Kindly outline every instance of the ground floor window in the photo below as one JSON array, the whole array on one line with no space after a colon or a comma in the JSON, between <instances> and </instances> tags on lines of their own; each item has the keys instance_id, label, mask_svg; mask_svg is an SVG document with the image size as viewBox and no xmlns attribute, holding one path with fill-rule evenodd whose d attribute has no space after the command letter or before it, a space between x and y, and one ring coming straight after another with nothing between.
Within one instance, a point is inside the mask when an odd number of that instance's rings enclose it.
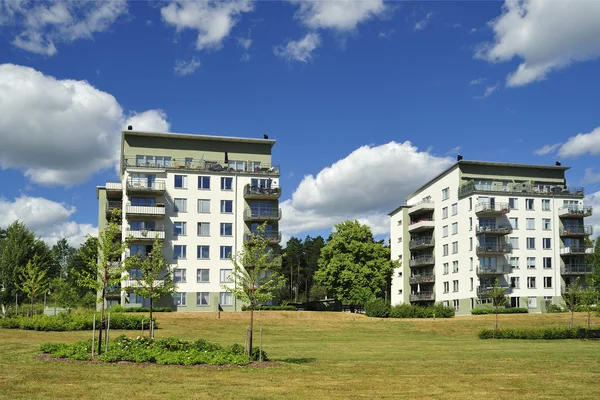
<instances>
[{"instance_id":1,"label":"ground floor window","mask_svg":"<svg viewBox=\"0 0 600 400\"><path fill-rule=\"evenodd\" d=\"M528 297L528 308L537 308L537 297Z\"/></svg>"},{"instance_id":2,"label":"ground floor window","mask_svg":"<svg viewBox=\"0 0 600 400\"><path fill-rule=\"evenodd\" d=\"M511 302L511 307L518 308L520 307L520 298L518 297L512 297L510 298Z\"/></svg>"},{"instance_id":3,"label":"ground floor window","mask_svg":"<svg viewBox=\"0 0 600 400\"><path fill-rule=\"evenodd\" d=\"M173 295L174 306L186 306L186 293L182 292L178 292L174 294Z\"/></svg>"},{"instance_id":4,"label":"ground floor window","mask_svg":"<svg viewBox=\"0 0 600 400\"><path fill-rule=\"evenodd\" d=\"M453 300L453 307L455 312L458 312L459 310L459 300Z\"/></svg>"},{"instance_id":5,"label":"ground floor window","mask_svg":"<svg viewBox=\"0 0 600 400\"><path fill-rule=\"evenodd\" d=\"M210 293L208 292L198 292L197 295L197 306L209 306L210 304Z\"/></svg>"},{"instance_id":6,"label":"ground floor window","mask_svg":"<svg viewBox=\"0 0 600 400\"><path fill-rule=\"evenodd\" d=\"M233 305L233 298L232 293L226 292L221 292L220 295L220 304L223 306L229 306Z\"/></svg>"}]
</instances>

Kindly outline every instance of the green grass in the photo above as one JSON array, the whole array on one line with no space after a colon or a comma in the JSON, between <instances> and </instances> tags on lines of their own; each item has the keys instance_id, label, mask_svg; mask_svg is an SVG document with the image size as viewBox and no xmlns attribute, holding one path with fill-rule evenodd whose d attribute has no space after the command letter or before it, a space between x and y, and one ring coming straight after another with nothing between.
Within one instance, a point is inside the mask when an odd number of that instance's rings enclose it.
<instances>
[{"instance_id":1,"label":"green grass","mask_svg":"<svg viewBox=\"0 0 600 400\"><path fill-rule=\"evenodd\" d=\"M239 368L223 369L67 363L40 360L35 357L42 342L83 340L90 336L90 332L47 332L0 330L0 399L73 399L131 397L142 399L220 398L224 399L305 398L321 399L362 398L516 399L543 398L600 399L600 342L575 340L542 341L481 340L476 337L479 329L493 327L495 315L430 320L402 319L377 319L348 313L261 312L255 326L263 328L263 347L273 361L285 361L281 366L265 368ZM156 331L157 337L174 336L189 340L201 338L227 345L235 342L243 344L249 313L221 313L220 321L213 313L168 313L156 315L162 329ZM501 328L514 328L568 325L569 314L499 315ZM576 325L585 326L585 313L576 314ZM135 335L131 331L114 332L113 338L120 334ZM600 318L593 317L593 324L600 327Z\"/></svg>"}]
</instances>

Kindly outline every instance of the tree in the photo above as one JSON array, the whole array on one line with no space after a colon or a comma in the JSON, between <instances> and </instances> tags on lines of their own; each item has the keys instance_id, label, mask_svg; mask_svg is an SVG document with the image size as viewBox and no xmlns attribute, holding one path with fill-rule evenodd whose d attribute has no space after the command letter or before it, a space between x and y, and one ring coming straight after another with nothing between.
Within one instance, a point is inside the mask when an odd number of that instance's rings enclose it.
<instances>
[{"instance_id":1,"label":"tree","mask_svg":"<svg viewBox=\"0 0 600 400\"><path fill-rule=\"evenodd\" d=\"M251 358L252 354L253 320L255 305L270 301L278 290L285 286L285 280L282 275L276 272L281 263L281 256L273 252L270 246L270 240L265 234L265 224L258 226L256 234L252 233L250 241L245 242L241 251L231 257L233 268L232 272L227 279L228 283L221 287L243 302L248 304L250 312L249 341L248 351Z\"/></svg>"},{"instance_id":2,"label":"tree","mask_svg":"<svg viewBox=\"0 0 600 400\"><path fill-rule=\"evenodd\" d=\"M318 267L318 261L320 257L321 251L325 244L323 237L319 236L312 238L308 235L303 243L305 262L305 294L308 299L314 280L314 275Z\"/></svg>"},{"instance_id":3,"label":"tree","mask_svg":"<svg viewBox=\"0 0 600 400\"><path fill-rule=\"evenodd\" d=\"M39 255L35 254L27 263L27 264L20 273L20 283L19 287L23 293L29 297L31 301L31 313L33 316L33 308L35 297L45 292L48 286L48 280L46 271L41 264Z\"/></svg>"},{"instance_id":4,"label":"tree","mask_svg":"<svg viewBox=\"0 0 600 400\"><path fill-rule=\"evenodd\" d=\"M594 246L594 250L593 254L589 256L589 263L593 266L593 270L592 281L597 290L600 292L600 236L595 239Z\"/></svg>"},{"instance_id":5,"label":"tree","mask_svg":"<svg viewBox=\"0 0 600 400\"><path fill-rule=\"evenodd\" d=\"M580 289L580 303L583 307L587 313L587 329L590 329L591 321L591 313L592 307L598 303L599 296L600 294L596 286L596 282L592 279L592 284Z\"/></svg>"},{"instance_id":6,"label":"tree","mask_svg":"<svg viewBox=\"0 0 600 400\"><path fill-rule=\"evenodd\" d=\"M114 223L110 223L103 231L99 233L98 244L98 259L89 257L94 254L83 254L84 260L87 265L86 269L77 272L77 278L80 285L94 290L101 295L97 302L101 302L100 311L100 324L99 331L98 350L97 354L100 355L102 350L102 325L104 322L107 288L118 286L124 280L125 264L120 262L121 257L129 245L129 238L121 242L121 233L120 226Z\"/></svg>"},{"instance_id":7,"label":"tree","mask_svg":"<svg viewBox=\"0 0 600 400\"><path fill-rule=\"evenodd\" d=\"M372 299L383 296L394 269L398 267L398 262L390 259L390 249L385 247L382 242L375 242L369 227L361 224L357 221L346 221L335 226L335 231L331 234L327 243L322 249L318 264L319 268L315 274L315 282L322 285L338 300L352 304L363 304Z\"/></svg>"},{"instance_id":8,"label":"tree","mask_svg":"<svg viewBox=\"0 0 600 400\"><path fill-rule=\"evenodd\" d=\"M505 289L499 286L499 280L495 278L494 285L488 291L488 297L492 300L492 304L495 310L495 329L497 330L499 326L498 319L498 313L499 307L502 307L508 304L509 300L505 293Z\"/></svg>"},{"instance_id":9,"label":"tree","mask_svg":"<svg viewBox=\"0 0 600 400\"><path fill-rule=\"evenodd\" d=\"M299 238L292 237L288 241L284 250L284 254L282 262L284 271L290 270L289 271L290 300L294 298L294 272L300 269L300 265L304 263L304 251L302 242ZM296 280L296 286L299 291L299 282Z\"/></svg>"},{"instance_id":10,"label":"tree","mask_svg":"<svg viewBox=\"0 0 600 400\"><path fill-rule=\"evenodd\" d=\"M98 250L99 246L97 237L93 236L88 236L86 240L77 251L72 259L68 269L67 282L75 288L80 299L83 299L92 294L94 298L94 302L97 293L88 287L82 286L79 284L78 277L82 274L92 274L97 273L97 265L87 263L86 260L93 259L98 261ZM81 304L81 300L77 303Z\"/></svg>"},{"instance_id":11,"label":"tree","mask_svg":"<svg viewBox=\"0 0 600 400\"><path fill-rule=\"evenodd\" d=\"M574 282L570 285L566 287L566 292L563 296L567 308L571 313L571 318L569 326L571 328L573 328L574 320L574 314L576 307L581 301L582 288L580 284L580 279L581 278L577 277Z\"/></svg>"},{"instance_id":12,"label":"tree","mask_svg":"<svg viewBox=\"0 0 600 400\"><path fill-rule=\"evenodd\" d=\"M52 248L52 254L59 268L59 272L58 276L61 278L66 278L69 273L69 269L78 250L70 246L65 238L63 238L56 243Z\"/></svg>"},{"instance_id":13,"label":"tree","mask_svg":"<svg viewBox=\"0 0 600 400\"><path fill-rule=\"evenodd\" d=\"M150 299L150 320L152 320L154 300L158 300L164 296L170 295L176 292L177 287L173 280L173 268L167 264L167 262L163 255L162 246L157 237L154 241L153 247L151 253L148 257L142 257L137 254L128 259L127 268L141 269L142 276L135 280L132 287L135 294Z\"/></svg>"}]
</instances>

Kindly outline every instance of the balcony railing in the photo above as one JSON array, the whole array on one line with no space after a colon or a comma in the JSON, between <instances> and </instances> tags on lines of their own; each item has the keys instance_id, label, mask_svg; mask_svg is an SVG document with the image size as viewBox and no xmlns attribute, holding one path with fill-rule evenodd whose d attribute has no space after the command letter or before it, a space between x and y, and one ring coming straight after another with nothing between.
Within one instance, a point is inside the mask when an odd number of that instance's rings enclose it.
<instances>
[{"instance_id":1,"label":"balcony railing","mask_svg":"<svg viewBox=\"0 0 600 400\"><path fill-rule=\"evenodd\" d=\"M559 208L558 213L559 217L587 217L591 216L593 211L593 207L589 206L568 206Z\"/></svg>"},{"instance_id":2,"label":"balcony railing","mask_svg":"<svg viewBox=\"0 0 600 400\"><path fill-rule=\"evenodd\" d=\"M412 284L417 284L434 283L435 281L435 275L433 274L418 274L414 275L409 276L409 283Z\"/></svg>"},{"instance_id":3,"label":"balcony railing","mask_svg":"<svg viewBox=\"0 0 600 400\"><path fill-rule=\"evenodd\" d=\"M568 197L583 198L585 193L583 188L575 187L567 188L556 185L540 185L524 183L500 182L493 182L490 184L477 184L472 181L459 186L458 191L459 197L464 197L476 193L495 193L507 195L522 195L524 194L536 196L537 195L549 197Z\"/></svg>"},{"instance_id":4,"label":"balcony railing","mask_svg":"<svg viewBox=\"0 0 600 400\"><path fill-rule=\"evenodd\" d=\"M435 241L434 241L433 237L424 237L422 238L414 239L409 242L409 249L412 250L420 249L429 247L434 246Z\"/></svg>"},{"instance_id":5,"label":"balcony railing","mask_svg":"<svg viewBox=\"0 0 600 400\"><path fill-rule=\"evenodd\" d=\"M416 267L435 264L435 260L434 256L420 256L409 260L409 266L412 267Z\"/></svg>"},{"instance_id":6,"label":"balcony railing","mask_svg":"<svg viewBox=\"0 0 600 400\"><path fill-rule=\"evenodd\" d=\"M498 235L505 235L510 233L512 229L510 225L477 225L475 229L477 234Z\"/></svg>"},{"instance_id":7,"label":"balcony railing","mask_svg":"<svg viewBox=\"0 0 600 400\"><path fill-rule=\"evenodd\" d=\"M259 209L253 208L246 208L244 212L244 221L258 221L273 220L277 220L281 219L281 209L265 208L264 209L258 208Z\"/></svg>"},{"instance_id":8,"label":"balcony railing","mask_svg":"<svg viewBox=\"0 0 600 400\"><path fill-rule=\"evenodd\" d=\"M512 252L512 244L487 244L485 245L481 245L477 246L476 251L477 254L486 255L510 253Z\"/></svg>"},{"instance_id":9,"label":"balcony railing","mask_svg":"<svg viewBox=\"0 0 600 400\"><path fill-rule=\"evenodd\" d=\"M150 182L144 179L129 179L127 182L127 190L131 192L166 192L166 182L163 180L155 180Z\"/></svg>"},{"instance_id":10,"label":"balcony railing","mask_svg":"<svg viewBox=\"0 0 600 400\"><path fill-rule=\"evenodd\" d=\"M109 214L113 212L111 211L118 210L122 210L122 202L120 201L108 201L106 207L106 213Z\"/></svg>"},{"instance_id":11,"label":"balcony railing","mask_svg":"<svg viewBox=\"0 0 600 400\"><path fill-rule=\"evenodd\" d=\"M593 254L593 247L565 247L560 249L560 255L578 255Z\"/></svg>"},{"instance_id":12,"label":"balcony railing","mask_svg":"<svg viewBox=\"0 0 600 400\"><path fill-rule=\"evenodd\" d=\"M159 241L165 239L165 231L161 228L159 229L137 230L127 230L127 235L136 240L143 240L154 241L157 237Z\"/></svg>"},{"instance_id":13,"label":"balcony railing","mask_svg":"<svg viewBox=\"0 0 600 400\"><path fill-rule=\"evenodd\" d=\"M129 253L128 257L133 257L131 256L137 255L140 259L144 259L150 256L151 254L151 252L136 252L134 253Z\"/></svg>"},{"instance_id":14,"label":"balcony railing","mask_svg":"<svg viewBox=\"0 0 600 400\"><path fill-rule=\"evenodd\" d=\"M276 187L266 188L258 186L253 186L249 184L244 187L244 198L269 199L278 199L281 195L281 187Z\"/></svg>"},{"instance_id":15,"label":"balcony railing","mask_svg":"<svg viewBox=\"0 0 600 400\"><path fill-rule=\"evenodd\" d=\"M559 232L560 236L566 236L564 237L575 236L588 236L593 234L593 226L587 225L585 226L567 226L560 228Z\"/></svg>"},{"instance_id":16,"label":"balcony railing","mask_svg":"<svg viewBox=\"0 0 600 400\"><path fill-rule=\"evenodd\" d=\"M422 231L432 229L435 227L435 223L433 219L431 218L424 218L420 219L410 223L408 229L409 231L414 232Z\"/></svg>"},{"instance_id":17,"label":"balcony railing","mask_svg":"<svg viewBox=\"0 0 600 400\"><path fill-rule=\"evenodd\" d=\"M417 203L409 207L408 212L409 215L416 215L433 211L434 209L434 202L431 200L424 200L422 201Z\"/></svg>"},{"instance_id":18,"label":"balcony railing","mask_svg":"<svg viewBox=\"0 0 600 400\"><path fill-rule=\"evenodd\" d=\"M561 269L561 275L586 275L594 273L594 265L578 264L565 264Z\"/></svg>"},{"instance_id":19,"label":"balcony railing","mask_svg":"<svg viewBox=\"0 0 600 400\"><path fill-rule=\"evenodd\" d=\"M281 240L281 232L266 232L262 235L258 232L246 232L244 235L244 241L248 243L254 243L259 236L262 236L266 238L269 242L274 243L279 243Z\"/></svg>"},{"instance_id":20,"label":"balcony railing","mask_svg":"<svg viewBox=\"0 0 600 400\"><path fill-rule=\"evenodd\" d=\"M106 190L109 191L122 191L122 184L119 182L107 182L106 185Z\"/></svg>"},{"instance_id":21,"label":"balcony railing","mask_svg":"<svg viewBox=\"0 0 600 400\"><path fill-rule=\"evenodd\" d=\"M429 292L422 292L410 294L410 301L412 302L425 301L434 301L435 299L435 293L431 291L427 291Z\"/></svg>"},{"instance_id":22,"label":"balcony railing","mask_svg":"<svg viewBox=\"0 0 600 400\"><path fill-rule=\"evenodd\" d=\"M493 288L493 286L478 286L477 289L477 293L478 297L482 298L486 298L490 296L490 293ZM508 286L499 286L499 288L503 289L504 293L504 294L508 294L512 292L512 288Z\"/></svg>"},{"instance_id":23,"label":"balcony railing","mask_svg":"<svg viewBox=\"0 0 600 400\"><path fill-rule=\"evenodd\" d=\"M498 265L494 267L486 266L481 266L481 265L477 267L476 271L477 275L483 275L481 276L490 275L502 275L510 273L512 271L512 267L509 265Z\"/></svg>"},{"instance_id":24,"label":"balcony railing","mask_svg":"<svg viewBox=\"0 0 600 400\"><path fill-rule=\"evenodd\" d=\"M561 286L561 294L564 295L570 293L573 288L573 286L571 285L565 285ZM584 284L579 286L580 289L583 290L587 289L587 285Z\"/></svg>"},{"instance_id":25,"label":"balcony railing","mask_svg":"<svg viewBox=\"0 0 600 400\"><path fill-rule=\"evenodd\" d=\"M203 171L220 172L232 174L233 173L261 174L270 175L280 175L280 166L256 161L238 161L229 163L199 159L181 158L166 159L162 158L156 161L138 160L134 157L126 157L124 160L124 168L133 168L156 169L163 170L167 169L172 170Z\"/></svg>"},{"instance_id":26,"label":"balcony railing","mask_svg":"<svg viewBox=\"0 0 600 400\"><path fill-rule=\"evenodd\" d=\"M486 214L489 215L503 215L509 212L510 208L508 203L502 203L494 202L496 203L486 202L476 204L475 209L475 213L478 215Z\"/></svg>"},{"instance_id":27,"label":"balcony railing","mask_svg":"<svg viewBox=\"0 0 600 400\"><path fill-rule=\"evenodd\" d=\"M155 206L137 206L127 205L126 210L126 214L134 216L138 215L141 216L146 216L163 217L165 214L165 207Z\"/></svg>"}]
</instances>

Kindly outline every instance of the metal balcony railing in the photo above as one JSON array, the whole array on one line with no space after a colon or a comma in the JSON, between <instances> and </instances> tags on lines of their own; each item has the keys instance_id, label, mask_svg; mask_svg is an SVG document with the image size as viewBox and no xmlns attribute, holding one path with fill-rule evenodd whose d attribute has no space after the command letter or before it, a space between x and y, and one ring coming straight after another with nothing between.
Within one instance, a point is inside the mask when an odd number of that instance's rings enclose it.
<instances>
[{"instance_id":1,"label":"metal balcony railing","mask_svg":"<svg viewBox=\"0 0 600 400\"><path fill-rule=\"evenodd\" d=\"M476 193L495 193L507 195L536 195L554 197L568 197L583 198L585 194L584 189L580 187L574 187L566 188L562 186L554 185L540 185L525 183L499 182L493 182L490 184L478 184L472 181L460 185L458 189L458 197L464 197Z\"/></svg>"},{"instance_id":2,"label":"metal balcony railing","mask_svg":"<svg viewBox=\"0 0 600 400\"><path fill-rule=\"evenodd\" d=\"M127 229L127 235L137 240L145 240L154 241L156 237L160 240L165 240L165 232L163 228L156 228L154 229Z\"/></svg>"},{"instance_id":3,"label":"metal balcony railing","mask_svg":"<svg viewBox=\"0 0 600 400\"><path fill-rule=\"evenodd\" d=\"M498 265L493 267L487 266L481 266L481 265L477 267L476 271L477 275L501 275L510 273L512 271L512 267L509 265Z\"/></svg>"},{"instance_id":4,"label":"metal balcony railing","mask_svg":"<svg viewBox=\"0 0 600 400\"><path fill-rule=\"evenodd\" d=\"M490 293L493 288L493 286L478 286L477 289L477 293L478 297L483 298L489 297ZM508 294L512 292L512 288L508 286L499 286L499 288L503 289L504 293Z\"/></svg>"},{"instance_id":5,"label":"metal balcony railing","mask_svg":"<svg viewBox=\"0 0 600 400\"><path fill-rule=\"evenodd\" d=\"M423 238L414 239L409 242L409 249L413 250L413 249L429 247L434 245L435 243L433 237L421 237Z\"/></svg>"},{"instance_id":6,"label":"metal balcony railing","mask_svg":"<svg viewBox=\"0 0 600 400\"><path fill-rule=\"evenodd\" d=\"M497 254L512 253L512 244L486 244L477 246L476 251L477 254Z\"/></svg>"},{"instance_id":7,"label":"metal balcony railing","mask_svg":"<svg viewBox=\"0 0 600 400\"><path fill-rule=\"evenodd\" d=\"M165 215L165 206L135 206L128 204L126 207L126 215L136 215L151 216L160 217Z\"/></svg>"},{"instance_id":8,"label":"metal balcony railing","mask_svg":"<svg viewBox=\"0 0 600 400\"><path fill-rule=\"evenodd\" d=\"M417 284L434 283L435 281L435 275L433 274L414 274L416 275L411 275L409 278L409 283L412 284Z\"/></svg>"},{"instance_id":9,"label":"metal balcony railing","mask_svg":"<svg viewBox=\"0 0 600 400\"><path fill-rule=\"evenodd\" d=\"M500 235L505 235L510 233L512 229L510 225L477 225L475 228L476 234Z\"/></svg>"},{"instance_id":10,"label":"metal balcony railing","mask_svg":"<svg viewBox=\"0 0 600 400\"><path fill-rule=\"evenodd\" d=\"M560 249L560 255L579 255L592 254L593 252L593 247L565 247Z\"/></svg>"},{"instance_id":11,"label":"metal balcony railing","mask_svg":"<svg viewBox=\"0 0 600 400\"><path fill-rule=\"evenodd\" d=\"M592 215L593 211L593 207L589 206L567 206L559 208L558 213L559 217L587 217Z\"/></svg>"},{"instance_id":12,"label":"metal balcony railing","mask_svg":"<svg viewBox=\"0 0 600 400\"><path fill-rule=\"evenodd\" d=\"M273 208L246 208L244 212L244 218L246 221L253 220L277 220L281 219L281 209Z\"/></svg>"},{"instance_id":13,"label":"metal balcony railing","mask_svg":"<svg viewBox=\"0 0 600 400\"><path fill-rule=\"evenodd\" d=\"M435 264L435 260L434 256L422 256L411 259L409 262L409 266L412 267L416 267L424 265L428 265Z\"/></svg>"},{"instance_id":14,"label":"metal balcony railing","mask_svg":"<svg viewBox=\"0 0 600 400\"><path fill-rule=\"evenodd\" d=\"M408 210L408 214L411 215L415 215L417 214L430 212L434 210L434 202L431 200L424 200L410 206Z\"/></svg>"},{"instance_id":15,"label":"metal balcony railing","mask_svg":"<svg viewBox=\"0 0 600 400\"><path fill-rule=\"evenodd\" d=\"M421 292L410 294L410 300L411 302L424 301L434 301L435 299L435 293L431 291L427 291L429 292Z\"/></svg>"},{"instance_id":16,"label":"metal balcony railing","mask_svg":"<svg viewBox=\"0 0 600 400\"><path fill-rule=\"evenodd\" d=\"M586 275L594 273L594 266L585 264L565 264L561 269L561 275Z\"/></svg>"},{"instance_id":17,"label":"metal balcony railing","mask_svg":"<svg viewBox=\"0 0 600 400\"><path fill-rule=\"evenodd\" d=\"M559 229L559 232L560 236L588 236L593 234L593 226L587 225L583 226L565 226Z\"/></svg>"},{"instance_id":18,"label":"metal balcony railing","mask_svg":"<svg viewBox=\"0 0 600 400\"><path fill-rule=\"evenodd\" d=\"M475 209L476 214L507 214L510 210L509 203L502 203L494 202L496 203L487 202L484 202L476 204Z\"/></svg>"},{"instance_id":19,"label":"metal balcony railing","mask_svg":"<svg viewBox=\"0 0 600 400\"><path fill-rule=\"evenodd\" d=\"M166 191L166 182L163 180L154 180L150 182L145 179L128 179L127 182L127 191L158 192L162 192Z\"/></svg>"},{"instance_id":20,"label":"metal balcony railing","mask_svg":"<svg viewBox=\"0 0 600 400\"><path fill-rule=\"evenodd\" d=\"M258 186L253 186L249 184L244 187L244 198L267 198L276 199L281 196L281 187L274 187L266 188Z\"/></svg>"},{"instance_id":21,"label":"metal balcony railing","mask_svg":"<svg viewBox=\"0 0 600 400\"><path fill-rule=\"evenodd\" d=\"M266 232L261 235L259 232L246 232L244 235L244 241L250 243L252 243L256 241L257 237L261 236L266 238L269 241L273 243L279 243L281 240L281 232Z\"/></svg>"},{"instance_id":22,"label":"metal balcony railing","mask_svg":"<svg viewBox=\"0 0 600 400\"><path fill-rule=\"evenodd\" d=\"M230 173L265 174L266 175L280 175L280 166L256 161L238 161L224 162L187 158L174 158L162 157L152 160L139 160L134 157L125 157L123 163L125 168L141 168L165 170L166 169L172 170L203 171Z\"/></svg>"}]
</instances>

